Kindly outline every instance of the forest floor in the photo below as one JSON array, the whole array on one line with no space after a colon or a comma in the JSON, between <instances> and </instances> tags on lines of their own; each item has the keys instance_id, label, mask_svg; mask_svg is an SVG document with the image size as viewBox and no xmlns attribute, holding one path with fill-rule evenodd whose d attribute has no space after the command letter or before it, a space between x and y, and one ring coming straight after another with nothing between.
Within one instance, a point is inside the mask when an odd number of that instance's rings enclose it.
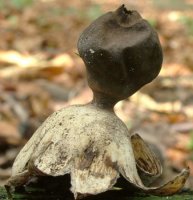
<instances>
[{"instance_id":1,"label":"forest floor","mask_svg":"<svg viewBox=\"0 0 193 200\"><path fill-rule=\"evenodd\" d=\"M128 192L122 191L110 191L94 196L90 196L86 198L83 199L86 200L118 200L122 199L127 200L192 200L193 193L189 191L190 192L185 192L172 196L160 197L148 195L140 194L141 193L136 193L132 195L129 195ZM25 192L21 192L23 191L13 193L13 200L62 200L74 200L72 193L70 194L54 193L49 192L35 188L27 188ZM0 200L8 200L7 195L5 189L0 187Z\"/></svg>"}]
</instances>

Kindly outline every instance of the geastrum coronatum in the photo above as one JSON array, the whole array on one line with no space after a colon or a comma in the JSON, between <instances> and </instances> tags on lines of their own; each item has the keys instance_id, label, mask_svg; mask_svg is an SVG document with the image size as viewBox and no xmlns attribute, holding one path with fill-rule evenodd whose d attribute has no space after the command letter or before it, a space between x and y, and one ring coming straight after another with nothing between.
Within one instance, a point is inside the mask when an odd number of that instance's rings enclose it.
<instances>
[{"instance_id":1,"label":"geastrum coronatum","mask_svg":"<svg viewBox=\"0 0 193 200\"><path fill-rule=\"evenodd\" d=\"M126 126L115 114L113 110L114 105L120 100L127 98L146 84L152 81L159 73L162 63L162 51L157 34L147 21L142 18L137 11L129 11L123 5L115 11L106 13L97 19L83 31L78 42L78 51L86 66L89 85L93 92L94 96L92 102L85 105L76 105L64 108L54 113L49 117L45 121L38 129L20 152L13 165L12 171L12 175L6 185L7 190L13 187L25 184L32 176L61 176L66 174L70 174L71 180L71 190L76 198L80 195L86 195L97 194L108 190L113 187L120 175L126 179L133 186L147 193L158 195L170 195L180 190L183 186L189 174L189 168L185 169L175 178L171 181L159 187L149 187L146 185L162 174L162 169L158 160L155 155L138 134L131 135Z\"/></svg>"}]
</instances>

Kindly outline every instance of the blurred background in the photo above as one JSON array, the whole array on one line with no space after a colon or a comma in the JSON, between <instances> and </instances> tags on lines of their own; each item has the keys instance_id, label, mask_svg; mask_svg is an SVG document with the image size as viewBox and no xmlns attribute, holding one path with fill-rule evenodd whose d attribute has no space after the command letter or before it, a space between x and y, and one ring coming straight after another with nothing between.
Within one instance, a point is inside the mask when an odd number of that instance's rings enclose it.
<instances>
[{"instance_id":1,"label":"blurred background","mask_svg":"<svg viewBox=\"0 0 193 200\"><path fill-rule=\"evenodd\" d=\"M164 167L163 181L173 176L188 165L191 169L191 175L186 186L193 188L193 0L143 0L137 1L129 0L125 1L109 0L72 0L68 1L62 0L0 0L0 185L4 184L11 173L11 167L18 152L44 120L54 111L72 104L81 104L89 102L92 98L92 93L87 85L84 65L77 53L76 43L81 32L92 21L104 13L115 9L123 3L130 9L137 9L158 32L164 53L164 61L162 70L158 78L150 84L144 87L130 98L120 102L115 107L116 113L127 125L131 133L139 133L150 145L158 155Z\"/></svg>"}]
</instances>

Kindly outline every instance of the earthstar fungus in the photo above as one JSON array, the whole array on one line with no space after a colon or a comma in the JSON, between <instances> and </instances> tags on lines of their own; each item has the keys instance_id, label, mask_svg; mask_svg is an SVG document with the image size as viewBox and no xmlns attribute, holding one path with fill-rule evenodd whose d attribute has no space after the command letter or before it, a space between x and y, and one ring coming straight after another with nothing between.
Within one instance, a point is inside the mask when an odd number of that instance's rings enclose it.
<instances>
[{"instance_id":1,"label":"earthstar fungus","mask_svg":"<svg viewBox=\"0 0 193 200\"><path fill-rule=\"evenodd\" d=\"M152 182L162 174L162 168L158 159L138 134L131 135L126 126L114 113L113 108L118 101L126 98L133 94L143 86L153 80L159 73L162 63L162 51L157 34L147 21L142 18L137 11L129 11L123 5L115 11L107 13L98 18L85 29L81 35L78 42L78 51L86 66L89 85L93 92L94 96L92 102L86 105L76 105L64 108L54 113L49 117L45 121L37 130L18 155L13 165L12 171L12 175L6 185L9 193L10 188L26 184L32 176L61 176L69 173L71 177L71 189L76 199L81 195L97 194L112 189L117 180L121 175L133 186L147 193L158 195L170 195L175 193L181 189L189 175L189 168L185 169L176 177L171 181L159 187L148 187L148 184Z\"/></svg>"}]
</instances>

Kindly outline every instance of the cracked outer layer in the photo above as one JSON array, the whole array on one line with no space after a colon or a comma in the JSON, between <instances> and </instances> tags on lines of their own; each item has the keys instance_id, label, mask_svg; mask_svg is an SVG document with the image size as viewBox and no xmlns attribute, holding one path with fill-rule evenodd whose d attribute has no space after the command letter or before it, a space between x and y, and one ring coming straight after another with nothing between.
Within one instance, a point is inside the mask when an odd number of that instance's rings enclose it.
<instances>
[{"instance_id":1,"label":"cracked outer layer","mask_svg":"<svg viewBox=\"0 0 193 200\"><path fill-rule=\"evenodd\" d=\"M136 187L148 193L159 195L169 195L175 193L184 185L189 173L188 169L184 170L180 175L173 180L162 186L157 188L149 188L145 186L138 173L138 170L143 171L143 176L145 179L157 177L161 174L161 167L159 162L155 156L141 138L137 134L131 137L126 126L113 112L98 108L91 104L80 106L72 106L53 113L40 127L20 152L15 161L12 170L12 176L8 181L7 186L17 186L25 184L33 176L59 176L67 174L71 174L71 189L76 199L80 195L97 194L111 189L116 182L120 174L127 180Z\"/></svg>"}]
</instances>

